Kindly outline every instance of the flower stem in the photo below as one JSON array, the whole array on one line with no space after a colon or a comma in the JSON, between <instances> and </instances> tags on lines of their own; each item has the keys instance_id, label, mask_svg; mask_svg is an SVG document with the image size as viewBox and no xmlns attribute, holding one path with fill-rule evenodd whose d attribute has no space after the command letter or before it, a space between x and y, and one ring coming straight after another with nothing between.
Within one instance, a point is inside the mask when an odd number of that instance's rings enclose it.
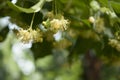
<instances>
[{"instance_id":1,"label":"flower stem","mask_svg":"<svg viewBox=\"0 0 120 80\"><path fill-rule=\"evenodd\" d=\"M56 0L53 0L53 2L52 6L54 15L58 14L57 13L57 4Z\"/></svg>"},{"instance_id":2,"label":"flower stem","mask_svg":"<svg viewBox=\"0 0 120 80\"><path fill-rule=\"evenodd\" d=\"M32 28L35 15L35 13L33 13L32 20L31 21L30 28Z\"/></svg>"}]
</instances>

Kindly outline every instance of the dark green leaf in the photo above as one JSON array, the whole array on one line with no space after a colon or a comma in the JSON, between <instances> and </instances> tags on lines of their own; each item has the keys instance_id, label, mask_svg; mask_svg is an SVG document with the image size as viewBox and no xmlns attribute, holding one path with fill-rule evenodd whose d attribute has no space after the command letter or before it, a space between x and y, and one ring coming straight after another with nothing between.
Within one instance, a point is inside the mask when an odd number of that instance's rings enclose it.
<instances>
[{"instance_id":1,"label":"dark green leaf","mask_svg":"<svg viewBox=\"0 0 120 80\"><path fill-rule=\"evenodd\" d=\"M32 46L31 50L32 50L34 54L33 54L35 59L37 59L48 55L52 53L51 51L52 49L52 43L44 40L42 43L34 43Z\"/></svg>"},{"instance_id":2,"label":"dark green leaf","mask_svg":"<svg viewBox=\"0 0 120 80\"><path fill-rule=\"evenodd\" d=\"M109 7L108 0L98 0L98 1L101 5L105 7Z\"/></svg>"},{"instance_id":3,"label":"dark green leaf","mask_svg":"<svg viewBox=\"0 0 120 80\"><path fill-rule=\"evenodd\" d=\"M6 27L1 30L0 31L0 42L1 42L5 40L9 31L9 29L10 28Z\"/></svg>"}]
</instances>

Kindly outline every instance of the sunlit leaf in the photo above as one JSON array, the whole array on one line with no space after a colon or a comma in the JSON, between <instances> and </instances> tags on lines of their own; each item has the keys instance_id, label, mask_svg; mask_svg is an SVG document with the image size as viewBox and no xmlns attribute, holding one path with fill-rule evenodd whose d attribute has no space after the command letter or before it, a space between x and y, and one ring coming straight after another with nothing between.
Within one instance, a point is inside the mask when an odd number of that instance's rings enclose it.
<instances>
[{"instance_id":1,"label":"sunlit leaf","mask_svg":"<svg viewBox=\"0 0 120 80\"><path fill-rule=\"evenodd\" d=\"M18 6L14 4L9 1L7 2L10 7L15 10L20 12L31 13L37 12L41 10L42 7L46 1L45 0L41 0L33 6L29 8L25 8Z\"/></svg>"},{"instance_id":2,"label":"sunlit leaf","mask_svg":"<svg viewBox=\"0 0 120 80\"><path fill-rule=\"evenodd\" d=\"M37 12L40 11L46 0L40 0L37 4L31 7L31 9L34 9L36 13Z\"/></svg>"},{"instance_id":3,"label":"sunlit leaf","mask_svg":"<svg viewBox=\"0 0 120 80\"><path fill-rule=\"evenodd\" d=\"M112 7L116 13L120 13L120 3L112 1L110 2Z\"/></svg>"},{"instance_id":4,"label":"sunlit leaf","mask_svg":"<svg viewBox=\"0 0 120 80\"><path fill-rule=\"evenodd\" d=\"M8 1L8 5L14 10L20 12L31 13L35 12L35 10L30 8L29 9L20 7Z\"/></svg>"}]
</instances>

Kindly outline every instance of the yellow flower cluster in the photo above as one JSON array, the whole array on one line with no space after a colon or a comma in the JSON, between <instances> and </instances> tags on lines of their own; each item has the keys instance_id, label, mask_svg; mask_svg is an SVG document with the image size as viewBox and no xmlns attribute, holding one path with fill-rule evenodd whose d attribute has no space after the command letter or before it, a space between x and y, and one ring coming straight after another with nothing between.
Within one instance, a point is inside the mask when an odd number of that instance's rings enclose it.
<instances>
[{"instance_id":1,"label":"yellow flower cluster","mask_svg":"<svg viewBox=\"0 0 120 80\"><path fill-rule=\"evenodd\" d=\"M52 34L52 35L59 31L60 29L62 31L67 30L68 27L70 22L67 20L63 18L65 17L60 14L55 15L51 12L49 12L47 16L48 19L47 20L42 22L43 26L44 24L44 29L45 27L47 32L43 32L40 31L40 29L33 30L32 28L32 24L30 28L25 30L23 29L18 30L17 35L17 36L22 42L26 43L31 42L35 43L36 42L42 42L43 40L43 34L46 33L46 35L48 31L49 32L53 33ZM50 35L49 37L51 37Z\"/></svg>"},{"instance_id":2,"label":"yellow flower cluster","mask_svg":"<svg viewBox=\"0 0 120 80\"><path fill-rule=\"evenodd\" d=\"M20 29L17 34L18 37L22 42L27 43L31 41L34 42L42 42L43 40L41 31L38 29L34 30L31 28L30 28L26 30L22 29Z\"/></svg>"},{"instance_id":3,"label":"yellow flower cluster","mask_svg":"<svg viewBox=\"0 0 120 80\"><path fill-rule=\"evenodd\" d=\"M50 21L51 30L67 30L69 23L67 19L66 21L62 15L61 19L54 19Z\"/></svg>"},{"instance_id":4,"label":"yellow flower cluster","mask_svg":"<svg viewBox=\"0 0 120 80\"><path fill-rule=\"evenodd\" d=\"M105 30L104 19L102 18L97 18L95 22L95 25L94 30L99 33L101 33Z\"/></svg>"},{"instance_id":5,"label":"yellow flower cluster","mask_svg":"<svg viewBox=\"0 0 120 80\"><path fill-rule=\"evenodd\" d=\"M61 31L67 30L68 27L70 23L68 20L64 19L65 18L61 15L57 15L57 19L56 16L53 18L49 17L51 18L49 18L45 21L43 21L43 25L49 30L54 31L52 32L57 32L59 30L63 30ZM58 19L58 17L59 17L59 18Z\"/></svg>"},{"instance_id":6,"label":"yellow flower cluster","mask_svg":"<svg viewBox=\"0 0 120 80\"><path fill-rule=\"evenodd\" d=\"M110 45L118 51L120 51L120 42L118 40L114 39L109 39L109 43L108 44Z\"/></svg>"}]
</instances>

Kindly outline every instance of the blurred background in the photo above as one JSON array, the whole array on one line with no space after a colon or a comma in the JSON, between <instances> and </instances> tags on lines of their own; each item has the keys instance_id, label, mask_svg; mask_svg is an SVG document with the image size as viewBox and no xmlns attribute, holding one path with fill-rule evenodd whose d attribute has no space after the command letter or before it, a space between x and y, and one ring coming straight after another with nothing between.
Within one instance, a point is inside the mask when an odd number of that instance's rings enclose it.
<instances>
[{"instance_id":1,"label":"blurred background","mask_svg":"<svg viewBox=\"0 0 120 80\"><path fill-rule=\"evenodd\" d=\"M120 80L120 24L120 0L0 0L0 80ZM43 21L47 21L47 13L51 12L53 10L54 15L61 14L64 18L70 22L67 30L63 31L59 30L56 32L46 31L44 24L43 26ZM36 30L36 28L40 29L42 32L43 41L34 43L30 42L26 43L20 41L16 34L20 28L27 30L31 24L32 16L35 12L35 16L32 28ZM34 8L30 7L34 5L36 6Z\"/></svg>"}]
</instances>

